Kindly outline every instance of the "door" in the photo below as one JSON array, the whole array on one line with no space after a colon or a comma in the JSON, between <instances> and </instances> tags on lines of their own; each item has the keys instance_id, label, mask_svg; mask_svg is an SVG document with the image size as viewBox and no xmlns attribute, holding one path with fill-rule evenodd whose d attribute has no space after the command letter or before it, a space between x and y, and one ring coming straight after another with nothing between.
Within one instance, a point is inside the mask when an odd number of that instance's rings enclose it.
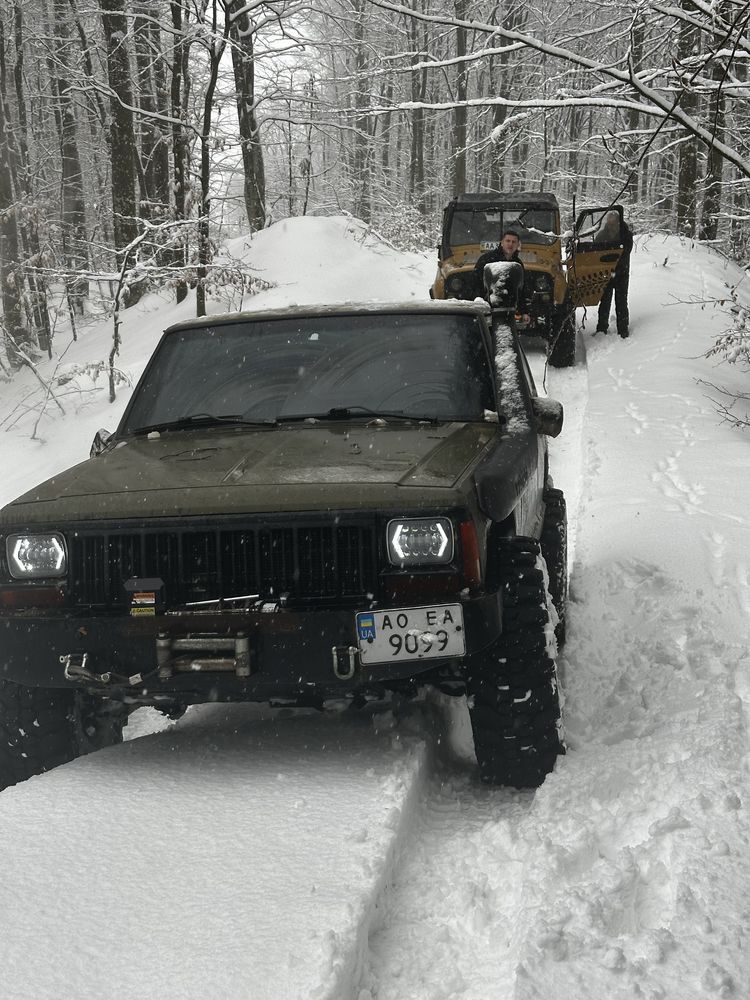
<instances>
[{"instance_id":1,"label":"door","mask_svg":"<svg viewBox=\"0 0 750 1000\"><path fill-rule=\"evenodd\" d=\"M566 262L568 290L574 306L592 306L598 304L622 253L624 234L623 208L619 205L588 209L581 212L577 218L573 238L569 244Z\"/></svg>"}]
</instances>

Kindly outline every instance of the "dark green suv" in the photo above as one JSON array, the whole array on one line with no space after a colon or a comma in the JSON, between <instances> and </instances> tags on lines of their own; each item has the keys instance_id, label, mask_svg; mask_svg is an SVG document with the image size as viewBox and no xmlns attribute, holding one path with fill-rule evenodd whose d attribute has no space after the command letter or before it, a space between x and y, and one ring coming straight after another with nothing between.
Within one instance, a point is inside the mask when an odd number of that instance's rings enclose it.
<instances>
[{"instance_id":1,"label":"dark green suv","mask_svg":"<svg viewBox=\"0 0 750 1000\"><path fill-rule=\"evenodd\" d=\"M176 715L192 704L220 700L322 706L327 699L361 700L416 693L424 684L468 697L480 773L488 781L529 788L541 784L563 747L554 649L563 636L566 588L565 505L548 476L546 436L561 431L561 405L539 396L514 332L483 303L447 302L329 307L236 314L183 323L166 330L137 386L115 434L99 433L90 459L32 490L0 511L0 627L3 638L3 679L0 683L0 783L3 787L120 738L129 711L146 704Z\"/></svg>"}]
</instances>

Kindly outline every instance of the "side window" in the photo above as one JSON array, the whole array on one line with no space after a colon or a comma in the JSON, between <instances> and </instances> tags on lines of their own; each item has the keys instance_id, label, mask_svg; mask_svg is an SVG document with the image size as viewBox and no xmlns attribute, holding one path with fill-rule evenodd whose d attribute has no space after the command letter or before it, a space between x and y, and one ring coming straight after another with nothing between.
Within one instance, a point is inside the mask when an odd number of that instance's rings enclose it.
<instances>
[{"instance_id":1,"label":"side window","mask_svg":"<svg viewBox=\"0 0 750 1000\"><path fill-rule=\"evenodd\" d=\"M597 250L618 247L622 244L623 209L619 206L586 210L579 215L576 224L576 239L578 251Z\"/></svg>"}]
</instances>

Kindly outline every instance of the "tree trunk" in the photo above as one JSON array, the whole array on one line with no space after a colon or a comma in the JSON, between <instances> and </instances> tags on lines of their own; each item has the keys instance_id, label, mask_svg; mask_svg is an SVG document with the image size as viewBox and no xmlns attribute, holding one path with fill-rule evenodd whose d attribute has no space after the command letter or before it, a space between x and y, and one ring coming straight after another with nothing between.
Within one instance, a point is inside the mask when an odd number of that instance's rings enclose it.
<instances>
[{"instance_id":1,"label":"tree trunk","mask_svg":"<svg viewBox=\"0 0 750 1000\"><path fill-rule=\"evenodd\" d=\"M243 0L230 0L226 10L231 22L230 36L235 85L237 109L244 175L243 191L250 232L262 229L266 221L265 202L265 177L263 153L255 110L255 68L253 26L247 13L242 10Z\"/></svg>"},{"instance_id":2,"label":"tree trunk","mask_svg":"<svg viewBox=\"0 0 750 1000\"><path fill-rule=\"evenodd\" d=\"M213 100L217 82L220 63L227 43L229 24L225 22L223 33L220 37L217 32L217 0L214 0L213 13L213 27L209 51L209 74L203 102L203 119L200 139L201 151L200 174L201 196L198 208L198 260L196 294L196 311L198 316L206 316L206 283L208 268L211 258L210 227L210 179L211 175L210 148L213 108Z\"/></svg>"},{"instance_id":3,"label":"tree trunk","mask_svg":"<svg viewBox=\"0 0 750 1000\"><path fill-rule=\"evenodd\" d=\"M168 130L166 123L154 122L153 129L156 143L152 153L152 171L153 197L158 207L160 218L167 218L171 202L170 193L170 172ZM156 110L166 118L170 115L170 98L166 75L166 65L162 50L161 28L155 18L151 17L148 22L148 31L150 42L150 49L154 56L152 67L155 94Z\"/></svg>"},{"instance_id":4,"label":"tree trunk","mask_svg":"<svg viewBox=\"0 0 750 1000\"><path fill-rule=\"evenodd\" d=\"M676 227L678 232L691 237L695 236L697 220L696 186L698 179L697 140L691 135L687 135L678 149L677 204ZM677 61L680 66L697 50L698 40L698 30L687 22L681 22L678 42ZM698 109L698 98L689 81L692 71L689 64L682 69L683 91L679 107L686 113L694 117ZM689 11L693 8L689 0L683 0L683 7Z\"/></svg>"},{"instance_id":5,"label":"tree trunk","mask_svg":"<svg viewBox=\"0 0 750 1000\"><path fill-rule=\"evenodd\" d=\"M425 113L420 105L425 99L427 80L427 71L413 68L411 74L411 99L415 106L411 119L411 150L409 176L412 202L423 215L425 211L425 186L424 135ZM415 66L420 62L424 53L424 27L420 36L420 23L415 19L410 19L409 30L413 55L412 62Z\"/></svg>"},{"instance_id":6,"label":"tree trunk","mask_svg":"<svg viewBox=\"0 0 750 1000\"><path fill-rule=\"evenodd\" d=\"M700 237L705 240L714 241L718 237L722 195L723 158L719 154L714 144L708 150L706 162L706 171L704 183L704 199ZM727 68L724 59L716 57L712 62L710 75L716 89L709 103L709 126L715 139L719 142L724 142L726 135L726 101L723 90ZM718 50L722 44L722 36L717 33L714 37L714 46ZM727 4L720 2L717 6L717 11L726 14L722 9Z\"/></svg>"},{"instance_id":7,"label":"tree trunk","mask_svg":"<svg viewBox=\"0 0 750 1000\"><path fill-rule=\"evenodd\" d=\"M154 117L157 105L152 66L155 55L150 49L149 16L151 5L139 2L133 4L136 14L134 22L134 48L136 64L137 99L140 112L138 128L138 138L143 181L139 209L144 218L159 219L159 212L155 202L154 155L159 139Z\"/></svg>"},{"instance_id":8,"label":"tree trunk","mask_svg":"<svg viewBox=\"0 0 750 1000\"><path fill-rule=\"evenodd\" d=\"M51 76L56 102L55 115L60 139L61 175L61 215L63 248L69 273L66 283L69 304L73 315L83 315L85 301L89 293L89 283L86 273L88 266L88 240L86 220L84 185L78 144L75 102L76 98L68 76L67 54L69 37L67 0L53 0L53 29L58 42L55 67Z\"/></svg>"},{"instance_id":9,"label":"tree trunk","mask_svg":"<svg viewBox=\"0 0 750 1000\"><path fill-rule=\"evenodd\" d=\"M127 43L128 27L124 0L100 0L101 17L107 48L107 75L112 94L110 101L111 169L111 179L115 249L122 250L135 239L138 231L137 220L138 213L136 197L136 145L133 121L133 92Z\"/></svg>"},{"instance_id":10,"label":"tree trunk","mask_svg":"<svg viewBox=\"0 0 750 1000\"><path fill-rule=\"evenodd\" d=\"M32 171L28 143L28 121L23 67L24 46L23 23L21 8L17 0L14 6L14 42L16 57L14 68L14 84L18 122L17 139L18 147L17 184L16 197L26 205L19 222L26 251L24 269L29 291L32 318L39 347L50 356L52 335L46 296L46 284L40 270L41 254L37 215L34 205L34 193L32 187ZM2 92L7 95L8 89L5 80L5 68L3 59L2 78ZM0 49L4 51L4 39L0 38ZM7 110L5 116L6 125L10 125Z\"/></svg>"},{"instance_id":11,"label":"tree trunk","mask_svg":"<svg viewBox=\"0 0 750 1000\"><path fill-rule=\"evenodd\" d=\"M467 167L467 109L466 104L468 84L468 75L465 61L460 61L467 55L467 45L466 28L457 25L455 34L456 42L456 54L459 60L456 81L456 104L453 121L453 185L454 195L466 193ZM454 0L455 17L459 20L465 20L468 12L468 0Z\"/></svg>"},{"instance_id":12,"label":"tree trunk","mask_svg":"<svg viewBox=\"0 0 750 1000\"><path fill-rule=\"evenodd\" d=\"M638 160L640 143L635 134L639 128L641 116L637 110L631 108L626 114L628 130L632 133L627 142L627 165L632 174L628 181L628 189L634 201L638 201L639 177L644 167L644 160L640 161L636 167ZM645 22L643 16L637 16L633 24L630 56L633 73L637 74L642 67L645 38Z\"/></svg>"},{"instance_id":13,"label":"tree trunk","mask_svg":"<svg viewBox=\"0 0 750 1000\"><path fill-rule=\"evenodd\" d=\"M369 223L372 217L371 195L369 169L369 138L367 117L362 113L367 104L369 79L366 75L368 68L368 64L365 34L365 3L360 0L356 1L353 12L355 19L355 65L354 69L355 81L355 130L353 172L356 195L355 210L358 217Z\"/></svg>"},{"instance_id":14,"label":"tree trunk","mask_svg":"<svg viewBox=\"0 0 750 1000\"><path fill-rule=\"evenodd\" d=\"M12 368L19 368L23 362L18 349L30 346L30 335L25 323L22 301L23 278L21 269L18 265L19 255L19 244L17 222L17 204L12 182L13 154L10 143L10 124L6 118L5 101L0 99L0 292L3 308L2 322L7 356Z\"/></svg>"},{"instance_id":15,"label":"tree trunk","mask_svg":"<svg viewBox=\"0 0 750 1000\"><path fill-rule=\"evenodd\" d=\"M96 217L93 223L94 229L98 229L98 240L103 246L113 243L113 230L111 213L106 208L110 201L109 182L108 177L110 169L110 140L105 103L99 89L99 81L95 74L91 53L92 47L76 6L76 0L69 0L71 23L75 24L80 43L84 74L86 82L85 93L91 112L87 118L93 142L92 156L90 165L94 175L96 209Z\"/></svg>"},{"instance_id":16,"label":"tree trunk","mask_svg":"<svg viewBox=\"0 0 750 1000\"><path fill-rule=\"evenodd\" d=\"M170 95L172 126L173 181L174 195L174 216L177 221L186 220L188 176L188 140L184 125L189 93L188 59L190 45L185 34L189 15L186 11L184 19L180 0L171 0L170 7L175 38ZM187 260L187 250L183 236L179 237L172 253L173 265L185 267ZM180 304L188 295L188 285L184 279L178 279L175 284L176 300Z\"/></svg>"}]
</instances>

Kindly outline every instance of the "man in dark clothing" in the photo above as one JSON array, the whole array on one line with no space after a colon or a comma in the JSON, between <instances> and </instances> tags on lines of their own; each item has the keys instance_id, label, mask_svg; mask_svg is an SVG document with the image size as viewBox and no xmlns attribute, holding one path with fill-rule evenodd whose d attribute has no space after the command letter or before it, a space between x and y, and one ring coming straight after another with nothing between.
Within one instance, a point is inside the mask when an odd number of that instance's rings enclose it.
<instances>
[{"instance_id":1,"label":"man in dark clothing","mask_svg":"<svg viewBox=\"0 0 750 1000\"><path fill-rule=\"evenodd\" d=\"M484 295L484 287L483 274L485 265L490 263L511 261L521 265L523 277L525 280L525 272L518 253L520 246L520 238L517 232L510 229L503 232L500 242L497 248L488 251L480 255L475 265L475 272L477 280L477 286L480 290L480 294ZM521 280L518 301L518 311L522 314L524 321L528 321L528 308L524 280Z\"/></svg>"},{"instance_id":2,"label":"man in dark clothing","mask_svg":"<svg viewBox=\"0 0 750 1000\"><path fill-rule=\"evenodd\" d=\"M609 318L613 295L615 300L615 306L617 331L621 338L629 337L629 321L628 298L630 258L633 245L633 233L627 224L623 220L622 229L622 252L611 278L603 293L598 310L597 333L604 333L608 331ZM613 215L619 219L618 214L613 212L608 214Z\"/></svg>"}]
</instances>

